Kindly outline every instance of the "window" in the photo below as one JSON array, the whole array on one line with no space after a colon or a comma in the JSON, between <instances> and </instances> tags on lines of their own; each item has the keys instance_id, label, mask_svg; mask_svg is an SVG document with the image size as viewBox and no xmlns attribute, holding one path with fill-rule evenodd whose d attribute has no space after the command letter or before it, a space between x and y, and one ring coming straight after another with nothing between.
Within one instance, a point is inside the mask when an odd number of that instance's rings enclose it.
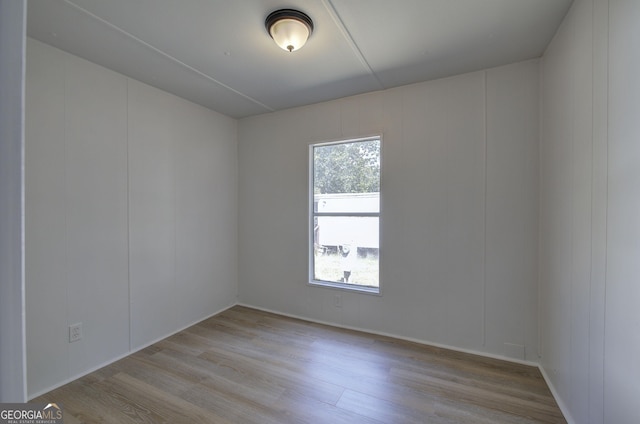
<instances>
[{"instance_id":1,"label":"window","mask_svg":"<svg viewBox=\"0 0 640 424\"><path fill-rule=\"evenodd\" d=\"M381 138L377 136L367 138L310 145L310 283L315 284L344 288L374 293L379 293L379 251Z\"/></svg>"}]
</instances>

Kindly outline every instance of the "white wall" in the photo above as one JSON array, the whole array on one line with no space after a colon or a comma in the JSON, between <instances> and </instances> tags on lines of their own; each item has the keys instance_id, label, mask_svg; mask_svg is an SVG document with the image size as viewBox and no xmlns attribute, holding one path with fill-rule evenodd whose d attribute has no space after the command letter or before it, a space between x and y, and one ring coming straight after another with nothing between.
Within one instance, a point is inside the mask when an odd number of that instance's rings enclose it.
<instances>
[{"instance_id":1,"label":"white wall","mask_svg":"<svg viewBox=\"0 0 640 424\"><path fill-rule=\"evenodd\" d=\"M538 61L531 61L500 68L243 119L239 124L239 299L243 303L299 316L521 360L537 361L537 212L538 124ZM381 273L382 297L307 285L307 216L308 144L318 142L374 134L383 134L382 182ZM334 295L341 294L343 307L334 307Z\"/></svg>"},{"instance_id":2,"label":"white wall","mask_svg":"<svg viewBox=\"0 0 640 424\"><path fill-rule=\"evenodd\" d=\"M26 19L26 2L17 2L10 0L0 0L0 106L0 402L24 402L26 398L25 325L24 312L24 251L23 238L24 234L23 169L24 123L24 62Z\"/></svg>"},{"instance_id":3,"label":"white wall","mask_svg":"<svg viewBox=\"0 0 640 424\"><path fill-rule=\"evenodd\" d=\"M636 423L640 418L640 408L637 401L640 397L640 308L640 218L640 142L640 125L636 116L640 106L640 51L636 48L640 43L640 3L632 0L576 0L541 62L540 228L541 364L549 378L570 421L578 423Z\"/></svg>"},{"instance_id":4,"label":"white wall","mask_svg":"<svg viewBox=\"0 0 640 424\"><path fill-rule=\"evenodd\" d=\"M607 247L605 351L605 422L628 423L640 421L640 331L640 121L638 117L640 109L640 10L640 3L633 0L610 0L609 43L609 123L608 170Z\"/></svg>"},{"instance_id":5,"label":"white wall","mask_svg":"<svg viewBox=\"0 0 640 424\"><path fill-rule=\"evenodd\" d=\"M192 104L186 101L133 80L128 81L129 137L129 219L130 279L132 348L139 347L164 336L170 331L196 321L235 302L237 291L237 170L236 121Z\"/></svg>"},{"instance_id":6,"label":"white wall","mask_svg":"<svg viewBox=\"0 0 640 424\"><path fill-rule=\"evenodd\" d=\"M26 144L26 290L28 390L31 397L170 334L235 303L237 290L236 237L237 158L235 121L33 40L27 41ZM83 322L83 340L68 344L68 325Z\"/></svg>"}]
</instances>

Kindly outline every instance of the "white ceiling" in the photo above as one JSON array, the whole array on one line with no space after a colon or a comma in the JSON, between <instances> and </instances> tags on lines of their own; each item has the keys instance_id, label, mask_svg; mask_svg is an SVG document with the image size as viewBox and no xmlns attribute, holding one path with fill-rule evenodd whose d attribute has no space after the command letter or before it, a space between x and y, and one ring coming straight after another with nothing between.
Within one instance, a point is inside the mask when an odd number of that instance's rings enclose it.
<instances>
[{"instance_id":1,"label":"white ceiling","mask_svg":"<svg viewBox=\"0 0 640 424\"><path fill-rule=\"evenodd\" d=\"M572 0L193 0L28 0L28 35L34 38L229 116L237 118L493 67L541 56L566 13ZM308 14L314 21L315 29L307 44L297 52L289 53L278 48L265 30L264 21L268 13L281 8L295 8Z\"/></svg>"}]
</instances>

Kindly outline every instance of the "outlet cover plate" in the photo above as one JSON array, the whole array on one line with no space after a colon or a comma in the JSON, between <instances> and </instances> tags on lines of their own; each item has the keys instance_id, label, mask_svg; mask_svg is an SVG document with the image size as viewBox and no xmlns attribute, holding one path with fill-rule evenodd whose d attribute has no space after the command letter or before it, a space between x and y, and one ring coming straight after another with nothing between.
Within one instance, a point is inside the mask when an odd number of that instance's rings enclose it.
<instances>
[{"instance_id":1,"label":"outlet cover plate","mask_svg":"<svg viewBox=\"0 0 640 424\"><path fill-rule=\"evenodd\" d=\"M74 342L79 340L82 339L82 323L77 323L69 326L69 343Z\"/></svg>"}]
</instances>

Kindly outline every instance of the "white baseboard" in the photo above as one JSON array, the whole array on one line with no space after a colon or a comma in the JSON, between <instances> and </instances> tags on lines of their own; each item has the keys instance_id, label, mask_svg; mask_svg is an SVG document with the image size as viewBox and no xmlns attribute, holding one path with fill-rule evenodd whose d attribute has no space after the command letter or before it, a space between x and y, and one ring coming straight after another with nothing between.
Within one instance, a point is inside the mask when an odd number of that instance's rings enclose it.
<instances>
[{"instance_id":1,"label":"white baseboard","mask_svg":"<svg viewBox=\"0 0 640 424\"><path fill-rule=\"evenodd\" d=\"M565 418L568 424L575 424L575 422L571 416L569 410L562 400L554 386L551 379L550 379L543 366L540 364L538 367L545 381Z\"/></svg>"},{"instance_id":2,"label":"white baseboard","mask_svg":"<svg viewBox=\"0 0 640 424\"><path fill-rule=\"evenodd\" d=\"M278 311L238 302L238 306L242 306L275 314L334 327L363 332L369 334L383 336L416 343L428 346L446 349L458 352L471 354L489 358L496 359L519 364L539 368L538 362L527 361L489 353L442 344L394 334L376 331L368 329L319 320Z\"/></svg>"}]
</instances>

